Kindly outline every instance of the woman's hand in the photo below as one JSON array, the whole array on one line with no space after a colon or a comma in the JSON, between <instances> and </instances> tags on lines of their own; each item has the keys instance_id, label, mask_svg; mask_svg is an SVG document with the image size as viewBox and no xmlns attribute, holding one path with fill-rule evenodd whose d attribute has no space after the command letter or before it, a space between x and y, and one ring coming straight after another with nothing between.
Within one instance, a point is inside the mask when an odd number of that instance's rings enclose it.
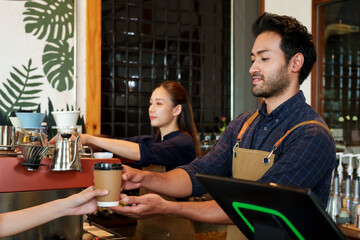
<instances>
[{"instance_id":1,"label":"woman's hand","mask_svg":"<svg viewBox=\"0 0 360 240\"><path fill-rule=\"evenodd\" d=\"M46 203L17 211L9 212L0 214L0 237L9 236L35 227L63 216L70 215L80 215L92 213L98 208L97 205L96 196L104 196L108 194L108 190L100 189L96 189L92 186L79 193L63 199L56 200Z\"/></svg>"},{"instance_id":2,"label":"woman's hand","mask_svg":"<svg viewBox=\"0 0 360 240\"><path fill-rule=\"evenodd\" d=\"M89 214L94 212L98 209L96 198L98 196L104 196L108 194L108 190L102 189L95 189L95 186L91 186L79 193L68 197L62 200L64 203L64 208L67 212L66 216L67 215L78 215Z\"/></svg>"},{"instance_id":3,"label":"woman's hand","mask_svg":"<svg viewBox=\"0 0 360 240\"><path fill-rule=\"evenodd\" d=\"M56 134L53 138L50 139L49 144L54 145L55 145L56 139L57 141L58 134L61 134L60 133ZM75 141L76 137L76 135L72 134L70 140Z\"/></svg>"},{"instance_id":4,"label":"woman's hand","mask_svg":"<svg viewBox=\"0 0 360 240\"><path fill-rule=\"evenodd\" d=\"M56 141L57 135L56 135L51 139L50 139L48 143L51 145L54 145Z\"/></svg>"},{"instance_id":5,"label":"woman's hand","mask_svg":"<svg viewBox=\"0 0 360 240\"><path fill-rule=\"evenodd\" d=\"M88 139L90 135L86 134L80 134L80 139L79 139L83 145L88 145Z\"/></svg>"}]
</instances>

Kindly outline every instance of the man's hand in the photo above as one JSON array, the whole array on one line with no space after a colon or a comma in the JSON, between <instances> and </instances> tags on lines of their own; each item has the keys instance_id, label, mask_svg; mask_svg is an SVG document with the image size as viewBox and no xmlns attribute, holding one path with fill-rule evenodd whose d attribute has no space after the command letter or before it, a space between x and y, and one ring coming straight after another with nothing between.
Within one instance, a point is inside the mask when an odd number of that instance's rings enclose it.
<instances>
[{"instance_id":1,"label":"man's hand","mask_svg":"<svg viewBox=\"0 0 360 240\"><path fill-rule=\"evenodd\" d=\"M157 215L161 215L179 217L190 219L201 222L205 222L219 224L232 224L231 220L221 208L214 200L197 202L185 202L169 201L154 193L149 193L139 197L122 195L122 202L129 205L127 206L119 206L109 208L113 211L125 216L139 219L151 217Z\"/></svg>"},{"instance_id":2,"label":"man's hand","mask_svg":"<svg viewBox=\"0 0 360 240\"><path fill-rule=\"evenodd\" d=\"M123 165L124 169L123 168L122 183L122 189L125 190L129 190L138 188L142 186L142 182L145 174L144 171L143 171L129 167L130 166Z\"/></svg>"},{"instance_id":3,"label":"man's hand","mask_svg":"<svg viewBox=\"0 0 360 240\"><path fill-rule=\"evenodd\" d=\"M133 218L147 218L152 216L161 214L162 215L166 215L167 207L172 203L155 194L151 193L150 194L146 194L139 197L133 196L126 196L122 195L122 199L123 203L130 205L126 206L122 206L112 207L110 209L115 212L119 214Z\"/></svg>"}]
</instances>

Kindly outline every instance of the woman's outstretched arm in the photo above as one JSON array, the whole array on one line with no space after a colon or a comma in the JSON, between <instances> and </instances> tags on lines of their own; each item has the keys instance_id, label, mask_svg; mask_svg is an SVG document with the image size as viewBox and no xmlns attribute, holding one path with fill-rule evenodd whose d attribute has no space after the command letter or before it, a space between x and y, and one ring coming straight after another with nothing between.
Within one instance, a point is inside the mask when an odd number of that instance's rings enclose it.
<instances>
[{"instance_id":1,"label":"woman's outstretched arm","mask_svg":"<svg viewBox=\"0 0 360 240\"><path fill-rule=\"evenodd\" d=\"M108 194L108 190L96 189L92 186L79 193L68 197L67 198L55 200L50 202L21 210L0 214L0 237L4 237L16 234L46 223L60 217L71 215L80 215L93 213L97 208L96 196L104 196Z\"/></svg>"}]
</instances>

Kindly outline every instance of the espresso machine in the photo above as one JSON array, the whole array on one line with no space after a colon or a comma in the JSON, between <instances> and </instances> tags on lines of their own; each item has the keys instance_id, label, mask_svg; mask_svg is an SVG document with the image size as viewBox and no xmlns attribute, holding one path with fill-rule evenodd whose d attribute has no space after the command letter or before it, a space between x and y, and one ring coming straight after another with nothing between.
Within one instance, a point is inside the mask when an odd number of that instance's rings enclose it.
<instances>
[{"instance_id":1,"label":"espresso machine","mask_svg":"<svg viewBox=\"0 0 360 240\"><path fill-rule=\"evenodd\" d=\"M76 125L80 111L65 111L61 112L52 112L57 126L53 127L53 128L57 129L57 134L53 153L52 162L50 168L51 171L81 171L81 167L79 150L81 146L80 147L79 138L80 138L78 129L82 127Z\"/></svg>"}]
</instances>

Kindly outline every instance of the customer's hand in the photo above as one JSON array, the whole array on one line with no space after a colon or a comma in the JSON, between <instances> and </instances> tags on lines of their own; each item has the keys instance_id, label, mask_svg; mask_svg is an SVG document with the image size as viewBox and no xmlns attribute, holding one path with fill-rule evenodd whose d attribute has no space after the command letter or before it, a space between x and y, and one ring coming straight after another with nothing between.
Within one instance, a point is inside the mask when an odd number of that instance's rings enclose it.
<instances>
[{"instance_id":1,"label":"customer's hand","mask_svg":"<svg viewBox=\"0 0 360 240\"><path fill-rule=\"evenodd\" d=\"M110 209L115 212L122 215L133 218L147 218L152 216L161 214L166 215L167 210L167 206L170 202L164 199L156 194L151 193L147 194L137 197L138 196L126 196L122 195L122 202L128 205L124 206L111 207Z\"/></svg>"},{"instance_id":2,"label":"customer's hand","mask_svg":"<svg viewBox=\"0 0 360 240\"><path fill-rule=\"evenodd\" d=\"M96 198L98 196L105 196L108 194L108 190L102 189L95 189L95 186L91 186L79 193L73 195L59 201L62 201L62 206L67 212L66 216L67 215L78 215L89 214L94 212L98 209Z\"/></svg>"}]
</instances>

